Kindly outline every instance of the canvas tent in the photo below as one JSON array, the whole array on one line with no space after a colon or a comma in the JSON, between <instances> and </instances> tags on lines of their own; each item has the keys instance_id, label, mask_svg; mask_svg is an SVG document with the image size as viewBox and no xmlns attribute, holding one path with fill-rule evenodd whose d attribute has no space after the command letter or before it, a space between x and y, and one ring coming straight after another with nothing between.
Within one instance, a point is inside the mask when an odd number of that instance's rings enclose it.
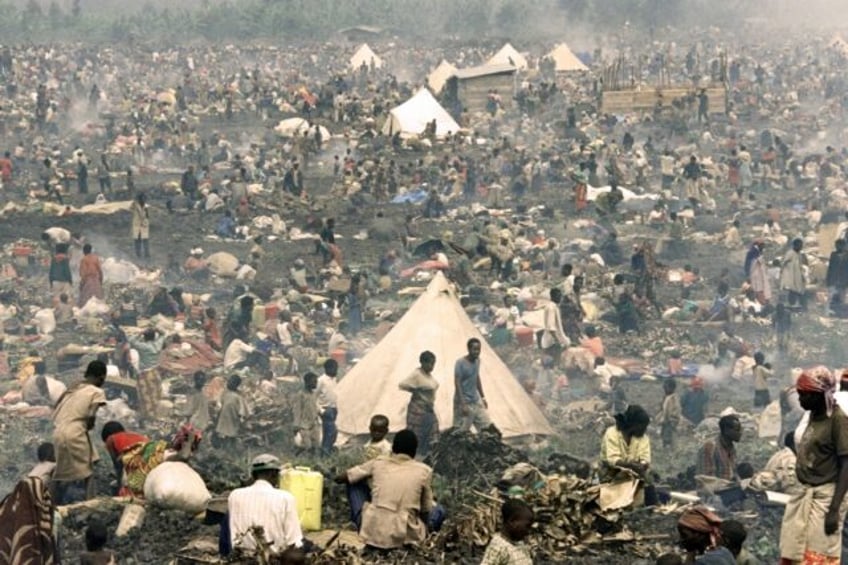
<instances>
[{"instance_id":1,"label":"canvas tent","mask_svg":"<svg viewBox=\"0 0 848 565\"><path fill-rule=\"evenodd\" d=\"M432 351L437 359L433 375L440 384L436 397L436 414L442 431L453 425L452 409L454 389L453 368L456 360L466 354L466 343L472 336L482 340L481 371L482 386L488 403L490 417L506 438L536 435L549 435L554 432L547 420L495 352L485 341L461 306L456 294L443 274L438 272L425 291L390 332L342 378L337 388L338 404L338 429L345 434L354 435L367 434L370 417L375 414L383 414L389 417L391 430L396 431L406 427L406 408L410 395L397 387L417 366L420 353L426 350Z\"/></svg>"},{"instance_id":2,"label":"canvas tent","mask_svg":"<svg viewBox=\"0 0 848 565\"><path fill-rule=\"evenodd\" d=\"M363 63L370 68L372 64L372 60L375 68L381 68L383 64L382 60L375 54L367 44L362 44L352 57L351 56L350 63L351 67L355 70L359 70Z\"/></svg>"},{"instance_id":3,"label":"canvas tent","mask_svg":"<svg viewBox=\"0 0 848 565\"><path fill-rule=\"evenodd\" d=\"M427 76L427 84L434 93L439 93L442 89L449 78L455 74L457 70L455 66L443 59L438 66Z\"/></svg>"},{"instance_id":4,"label":"canvas tent","mask_svg":"<svg viewBox=\"0 0 848 565\"><path fill-rule=\"evenodd\" d=\"M577 57L565 43L561 43L552 50L546 56L554 61L556 72L564 72L587 71L588 67L581 61Z\"/></svg>"},{"instance_id":5,"label":"canvas tent","mask_svg":"<svg viewBox=\"0 0 848 565\"><path fill-rule=\"evenodd\" d=\"M441 137L459 131L460 127L456 122L436 100L427 88L422 88L408 100L390 111L382 130L383 135L392 135L398 132L402 135L411 136L423 133L427 123L436 120L436 136Z\"/></svg>"},{"instance_id":6,"label":"canvas tent","mask_svg":"<svg viewBox=\"0 0 848 565\"><path fill-rule=\"evenodd\" d=\"M528 65L526 58L517 51L511 44L507 43L494 55L487 61L486 65L492 66L501 65L511 65L520 70L526 69Z\"/></svg>"}]
</instances>

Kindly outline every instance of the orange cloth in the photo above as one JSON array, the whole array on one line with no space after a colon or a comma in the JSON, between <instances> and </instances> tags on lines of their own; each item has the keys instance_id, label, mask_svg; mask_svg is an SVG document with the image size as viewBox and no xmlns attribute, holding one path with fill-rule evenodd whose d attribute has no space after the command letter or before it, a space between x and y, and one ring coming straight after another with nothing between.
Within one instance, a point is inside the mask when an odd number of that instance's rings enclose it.
<instances>
[{"instance_id":1,"label":"orange cloth","mask_svg":"<svg viewBox=\"0 0 848 565\"><path fill-rule=\"evenodd\" d=\"M211 319L207 319L202 325L205 336L205 342L218 352L222 349L222 341L219 328L215 321Z\"/></svg>"},{"instance_id":2,"label":"orange cloth","mask_svg":"<svg viewBox=\"0 0 848 565\"><path fill-rule=\"evenodd\" d=\"M588 350L590 352L596 357L604 357L604 349L603 344L601 338L597 336L593 338L584 338L581 342L581 346Z\"/></svg>"}]
</instances>

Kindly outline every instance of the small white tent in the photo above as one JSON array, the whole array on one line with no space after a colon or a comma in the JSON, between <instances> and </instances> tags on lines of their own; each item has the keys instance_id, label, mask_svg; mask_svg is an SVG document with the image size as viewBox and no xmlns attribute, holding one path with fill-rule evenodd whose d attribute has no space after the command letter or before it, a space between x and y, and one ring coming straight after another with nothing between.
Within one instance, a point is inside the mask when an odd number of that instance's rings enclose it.
<instances>
[{"instance_id":1,"label":"small white tent","mask_svg":"<svg viewBox=\"0 0 848 565\"><path fill-rule=\"evenodd\" d=\"M355 70L359 70L363 63L370 68L372 64L372 60L375 68L381 68L383 64L382 60L375 54L367 44L362 44L352 57L351 56L350 63L351 67Z\"/></svg>"},{"instance_id":2,"label":"small white tent","mask_svg":"<svg viewBox=\"0 0 848 565\"><path fill-rule=\"evenodd\" d=\"M442 89L449 78L455 74L457 70L455 66L443 59L440 64L427 76L427 84L434 93L439 93Z\"/></svg>"},{"instance_id":3,"label":"small white tent","mask_svg":"<svg viewBox=\"0 0 848 565\"><path fill-rule=\"evenodd\" d=\"M436 137L442 137L459 131L460 127L457 123L439 103L433 96L428 89L422 88L408 100L390 111L382 130L383 135L392 135L398 132L407 136L418 135L424 132L426 124L436 119Z\"/></svg>"},{"instance_id":4,"label":"small white tent","mask_svg":"<svg viewBox=\"0 0 848 565\"><path fill-rule=\"evenodd\" d=\"M561 43L552 50L546 56L554 61L556 72L588 71L588 67L577 57L565 43Z\"/></svg>"},{"instance_id":5,"label":"small white tent","mask_svg":"<svg viewBox=\"0 0 848 565\"><path fill-rule=\"evenodd\" d=\"M511 44L507 43L494 55L487 61L486 65L490 66L501 65L510 65L520 70L525 70L528 66L526 58L517 51Z\"/></svg>"},{"instance_id":6,"label":"small white tent","mask_svg":"<svg viewBox=\"0 0 848 565\"><path fill-rule=\"evenodd\" d=\"M397 387L419 364L419 354L426 350L433 352L437 360L433 375L439 383L435 408L441 431L453 425L454 362L467 353L466 343L472 336L481 339L482 345L480 375L490 418L506 438L535 435L551 435L553 430L544 416L493 349L488 345L461 306L455 292L444 275L438 273L428 287L391 331L360 361L342 379L337 387L338 405L337 428L347 435L367 435L370 417L379 413L389 417L391 430L397 431L406 427L406 409L410 395Z\"/></svg>"}]
</instances>

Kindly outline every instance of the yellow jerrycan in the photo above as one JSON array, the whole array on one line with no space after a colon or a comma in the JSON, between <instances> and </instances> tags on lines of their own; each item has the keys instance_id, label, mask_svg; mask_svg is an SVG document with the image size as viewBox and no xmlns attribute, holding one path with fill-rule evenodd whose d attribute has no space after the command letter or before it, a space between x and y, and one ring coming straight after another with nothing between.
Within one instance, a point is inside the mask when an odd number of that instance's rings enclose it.
<instances>
[{"instance_id":1,"label":"yellow jerrycan","mask_svg":"<svg viewBox=\"0 0 848 565\"><path fill-rule=\"evenodd\" d=\"M280 488L289 492L296 498L298 515L302 530L315 531L321 530L323 483L323 477L321 473L313 471L308 467L283 468L280 480Z\"/></svg>"}]
</instances>

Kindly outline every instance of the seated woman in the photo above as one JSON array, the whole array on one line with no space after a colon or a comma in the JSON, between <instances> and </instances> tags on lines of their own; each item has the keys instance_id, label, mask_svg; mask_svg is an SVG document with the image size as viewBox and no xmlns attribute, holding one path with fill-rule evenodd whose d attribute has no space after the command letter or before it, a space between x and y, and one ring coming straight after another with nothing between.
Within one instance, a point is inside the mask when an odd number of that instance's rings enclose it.
<instances>
[{"instance_id":1,"label":"seated woman","mask_svg":"<svg viewBox=\"0 0 848 565\"><path fill-rule=\"evenodd\" d=\"M143 497L144 485L147 476L156 466L165 461L187 459L197 448L202 437L201 432L189 424L182 426L171 443L162 440L152 441L144 435L126 431L121 423L111 420L105 424L101 433L101 437L113 461L119 485L118 496Z\"/></svg>"},{"instance_id":2,"label":"seated woman","mask_svg":"<svg viewBox=\"0 0 848 565\"><path fill-rule=\"evenodd\" d=\"M601 447L601 463L607 477L611 479L618 475L623 468L635 473L642 478L646 478L651 462L651 447L647 429L650 422L650 417L644 408L638 405L629 405L625 412L614 415L615 425L608 428L603 435Z\"/></svg>"}]
</instances>

